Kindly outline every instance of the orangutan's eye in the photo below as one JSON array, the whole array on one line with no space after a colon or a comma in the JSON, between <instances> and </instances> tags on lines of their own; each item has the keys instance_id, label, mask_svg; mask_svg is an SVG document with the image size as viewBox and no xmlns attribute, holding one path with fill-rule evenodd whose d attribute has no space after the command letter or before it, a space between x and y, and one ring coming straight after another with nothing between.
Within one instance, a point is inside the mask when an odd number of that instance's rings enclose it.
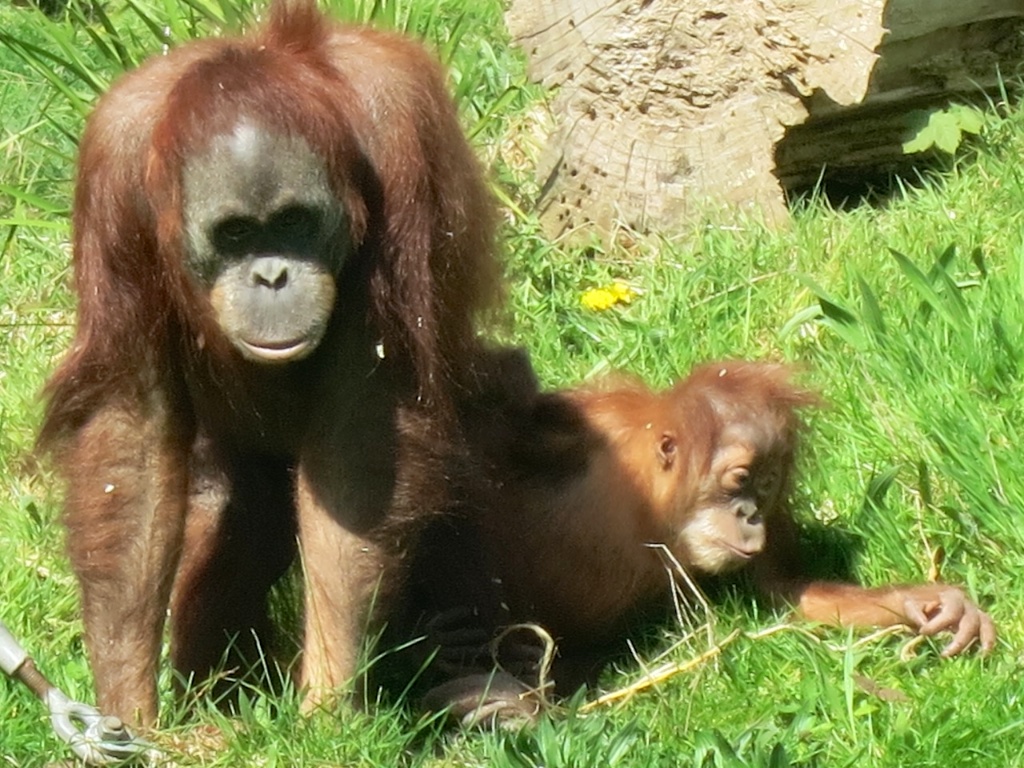
<instances>
[{"instance_id":1,"label":"orangutan's eye","mask_svg":"<svg viewBox=\"0 0 1024 768\"><path fill-rule=\"evenodd\" d=\"M723 489L729 492L737 492L745 489L749 483L750 477L750 472L748 468L744 466L740 466L732 468L726 472L723 478L722 485Z\"/></svg>"}]
</instances>

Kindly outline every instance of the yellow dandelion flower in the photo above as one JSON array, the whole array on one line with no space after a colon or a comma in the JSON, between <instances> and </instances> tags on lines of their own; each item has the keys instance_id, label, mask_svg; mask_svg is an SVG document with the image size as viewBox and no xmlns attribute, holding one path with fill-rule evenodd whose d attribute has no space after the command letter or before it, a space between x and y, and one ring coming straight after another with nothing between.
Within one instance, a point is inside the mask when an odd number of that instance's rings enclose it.
<instances>
[{"instance_id":1,"label":"yellow dandelion flower","mask_svg":"<svg viewBox=\"0 0 1024 768\"><path fill-rule=\"evenodd\" d=\"M638 295L637 291L624 282L616 281L610 285L591 289L583 293L581 297L581 304L586 308L593 311L605 311L618 304L629 304Z\"/></svg>"}]
</instances>

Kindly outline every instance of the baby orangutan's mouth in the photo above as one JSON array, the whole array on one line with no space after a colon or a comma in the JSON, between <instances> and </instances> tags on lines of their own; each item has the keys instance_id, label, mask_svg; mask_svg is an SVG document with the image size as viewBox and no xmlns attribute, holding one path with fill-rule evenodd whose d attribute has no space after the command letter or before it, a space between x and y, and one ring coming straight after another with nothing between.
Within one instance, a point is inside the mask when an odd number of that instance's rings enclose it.
<instances>
[{"instance_id":1,"label":"baby orangutan's mouth","mask_svg":"<svg viewBox=\"0 0 1024 768\"><path fill-rule=\"evenodd\" d=\"M760 552L762 548L758 547L751 549L744 549L724 540L720 540L720 545L732 553L738 558L744 560L748 560L752 558Z\"/></svg>"}]
</instances>

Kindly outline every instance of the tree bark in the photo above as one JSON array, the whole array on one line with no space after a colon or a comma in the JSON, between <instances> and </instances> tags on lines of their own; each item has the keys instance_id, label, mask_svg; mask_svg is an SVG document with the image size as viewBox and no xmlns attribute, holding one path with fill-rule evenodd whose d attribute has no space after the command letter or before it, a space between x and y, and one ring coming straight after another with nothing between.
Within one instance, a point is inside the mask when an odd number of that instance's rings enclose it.
<instances>
[{"instance_id":1,"label":"tree bark","mask_svg":"<svg viewBox=\"0 0 1024 768\"><path fill-rule=\"evenodd\" d=\"M674 231L713 202L738 207L756 207L769 222L787 219L784 190L813 183L822 173L860 173L906 160L901 148L910 127L909 114L918 107L977 98L1017 71L1024 58L1024 0L512 0L506 19L512 35L526 53L531 77L553 89L554 126L539 162L538 173L544 181L539 207L544 227L552 236L606 236L622 225L641 230Z\"/></svg>"}]
</instances>

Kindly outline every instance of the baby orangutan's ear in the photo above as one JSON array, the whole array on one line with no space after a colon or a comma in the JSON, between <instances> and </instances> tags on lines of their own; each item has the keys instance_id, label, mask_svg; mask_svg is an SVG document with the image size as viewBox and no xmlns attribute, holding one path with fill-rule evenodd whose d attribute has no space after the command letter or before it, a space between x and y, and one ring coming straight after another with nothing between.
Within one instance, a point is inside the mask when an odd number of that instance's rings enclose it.
<instances>
[{"instance_id":1,"label":"baby orangutan's ear","mask_svg":"<svg viewBox=\"0 0 1024 768\"><path fill-rule=\"evenodd\" d=\"M676 459L677 451L677 438L675 432L670 430L662 433L658 446L658 457L664 470L672 467Z\"/></svg>"}]
</instances>

